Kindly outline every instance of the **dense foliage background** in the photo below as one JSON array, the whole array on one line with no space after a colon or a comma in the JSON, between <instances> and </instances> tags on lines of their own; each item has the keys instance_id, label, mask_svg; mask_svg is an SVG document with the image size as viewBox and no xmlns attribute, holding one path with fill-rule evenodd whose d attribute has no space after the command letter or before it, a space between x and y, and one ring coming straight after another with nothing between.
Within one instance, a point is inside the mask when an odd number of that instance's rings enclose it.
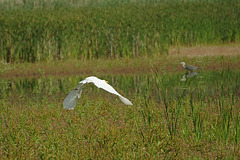
<instances>
[{"instance_id":1,"label":"dense foliage background","mask_svg":"<svg viewBox=\"0 0 240 160\"><path fill-rule=\"evenodd\" d=\"M101 57L107 58L128 57L134 57L144 55L162 54L168 52L169 46L193 45L206 44L219 44L233 42L239 42L240 38L240 1L218 1L214 2L200 1L134 1L96 1L96 4L91 1L32 1L0 1L0 20L0 59L9 62L26 62L46 61L54 59L65 59L69 58L80 59L95 59Z\"/></svg>"}]
</instances>

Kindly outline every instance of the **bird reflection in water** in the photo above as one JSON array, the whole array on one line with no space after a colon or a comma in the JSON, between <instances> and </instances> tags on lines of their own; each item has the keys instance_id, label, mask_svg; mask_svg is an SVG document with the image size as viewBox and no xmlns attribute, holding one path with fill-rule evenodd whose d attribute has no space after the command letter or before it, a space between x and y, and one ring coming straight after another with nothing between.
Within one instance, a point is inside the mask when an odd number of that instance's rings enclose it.
<instances>
[{"instance_id":1,"label":"bird reflection in water","mask_svg":"<svg viewBox=\"0 0 240 160\"><path fill-rule=\"evenodd\" d=\"M185 73L180 81L186 81L187 79L188 78L196 76L200 73L196 72L192 72L188 73L189 72Z\"/></svg>"}]
</instances>

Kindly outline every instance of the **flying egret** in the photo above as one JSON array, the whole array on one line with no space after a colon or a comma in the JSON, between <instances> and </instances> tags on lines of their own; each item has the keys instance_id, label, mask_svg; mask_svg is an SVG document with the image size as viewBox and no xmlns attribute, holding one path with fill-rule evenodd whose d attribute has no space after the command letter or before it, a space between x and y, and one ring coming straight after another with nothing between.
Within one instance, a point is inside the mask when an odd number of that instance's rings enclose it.
<instances>
[{"instance_id":1,"label":"flying egret","mask_svg":"<svg viewBox=\"0 0 240 160\"><path fill-rule=\"evenodd\" d=\"M196 72L192 72L188 73L185 73L180 81L186 81L186 77L187 78L196 76L200 73Z\"/></svg>"},{"instance_id":2,"label":"flying egret","mask_svg":"<svg viewBox=\"0 0 240 160\"><path fill-rule=\"evenodd\" d=\"M182 64L183 68L186 69L191 72L194 70L196 70L200 68L198 67L193 66L189 65L186 65L185 67L185 62L181 62L180 64Z\"/></svg>"},{"instance_id":3,"label":"flying egret","mask_svg":"<svg viewBox=\"0 0 240 160\"><path fill-rule=\"evenodd\" d=\"M81 96L82 92L82 90L85 84L89 83L93 83L96 87L101 88L105 90L110 93L117 95L124 104L129 105L133 105L128 99L120 95L112 86L107 83L107 81L99 79L99 78L92 76L91 76L79 82L78 86L68 94L68 96L64 99L63 103L63 107L66 109L71 110L69 109L74 109L74 108L76 105L78 100Z\"/></svg>"}]
</instances>

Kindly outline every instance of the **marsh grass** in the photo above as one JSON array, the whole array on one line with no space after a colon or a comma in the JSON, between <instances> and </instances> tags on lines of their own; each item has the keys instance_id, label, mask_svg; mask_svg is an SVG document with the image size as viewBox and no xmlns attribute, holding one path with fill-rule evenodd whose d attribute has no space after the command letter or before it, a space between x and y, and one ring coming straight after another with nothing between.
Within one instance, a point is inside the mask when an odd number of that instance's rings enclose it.
<instances>
[{"instance_id":1,"label":"marsh grass","mask_svg":"<svg viewBox=\"0 0 240 160\"><path fill-rule=\"evenodd\" d=\"M201 107L203 106L194 106L194 101L193 96L191 93L190 99L190 103L192 115L192 120L193 122L195 135L197 140L200 140L202 135L203 119L203 113L201 113Z\"/></svg>"},{"instance_id":2,"label":"marsh grass","mask_svg":"<svg viewBox=\"0 0 240 160\"><path fill-rule=\"evenodd\" d=\"M22 79L0 84L2 88L6 88L1 93L0 106L0 125L0 152L3 158L30 158L39 159L54 158L58 159L72 158L85 159L108 158L112 159L119 158L124 159L147 158L151 159L174 158L187 159L196 158L211 159L219 157L226 158L239 158L239 153L240 128L239 111L239 70L232 70L201 72L199 76L191 78L184 82L180 81L182 74L160 73L157 69L148 75L126 75L99 77L107 80L123 95L127 97L133 102L134 106L126 106L116 97L96 88L90 84L84 88L84 92L75 109L71 111L63 110L62 101L66 95L77 83L81 77L75 77L60 79L49 78L45 79Z\"/></svg>"}]
</instances>

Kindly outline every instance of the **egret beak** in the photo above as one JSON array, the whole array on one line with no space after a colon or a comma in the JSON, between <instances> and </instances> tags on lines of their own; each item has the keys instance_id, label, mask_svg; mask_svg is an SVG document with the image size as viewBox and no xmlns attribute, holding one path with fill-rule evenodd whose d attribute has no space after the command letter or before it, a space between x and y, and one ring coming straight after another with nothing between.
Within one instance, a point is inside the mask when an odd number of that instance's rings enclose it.
<instances>
[{"instance_id":1,"label":"egret beak","mask_svg":"<svg viewBox=\"0 0 240 160\"><path fill-rule=\"evenodd\" d=\"M105 80L106 83L110 83L109 82Z\"/></svg>"}]
</instances>

